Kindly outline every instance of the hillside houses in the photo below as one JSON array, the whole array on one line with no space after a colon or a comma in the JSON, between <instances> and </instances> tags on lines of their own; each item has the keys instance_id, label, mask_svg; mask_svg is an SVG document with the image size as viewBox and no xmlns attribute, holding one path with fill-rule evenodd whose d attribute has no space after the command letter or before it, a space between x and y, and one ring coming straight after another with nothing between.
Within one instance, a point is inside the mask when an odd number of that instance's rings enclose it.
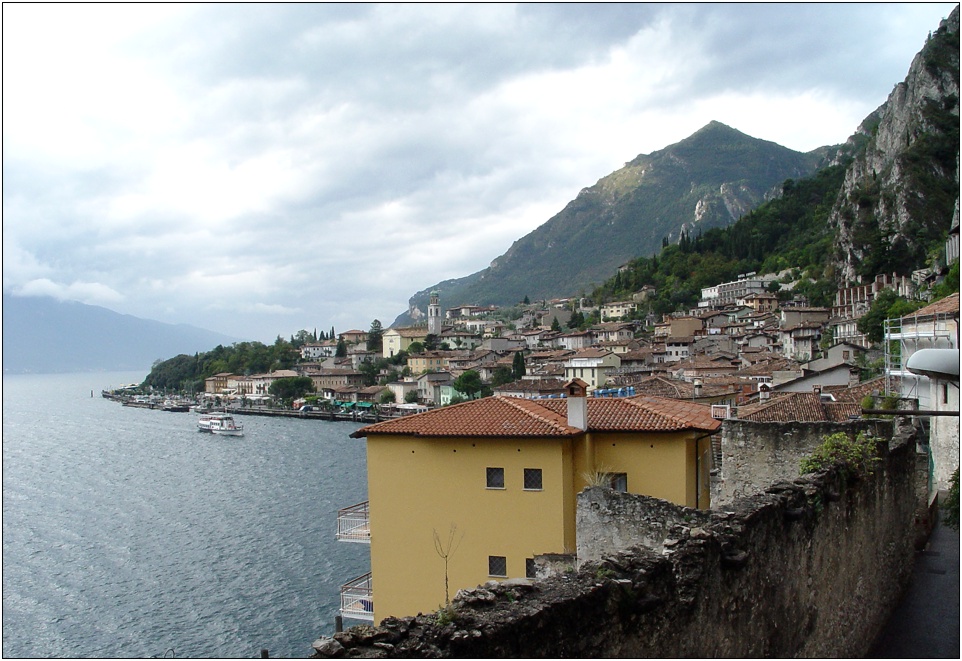
<instances>
[{"instance_id":1,"label":"hillside houses","mask_svg":"<svg viewBox=\"0 0 962 661\"><path fill-rule=\"evenodd\" d=\"M401 403L416 398L422 405L439 406L461 396L453 387L458 378L469 370L477 373L486 387L485 394L495 392L506 397L536 398L558 396L558 382L582 379L590 391L627 387L657 395L708 403L725 400L736 409L765 395L849 386L859 382L870 362L881 363L881 352L871 352L851 329L879 293L889 287L900 293L914 292L911 279L881 274L873 283L840 289L831 308L807 306L803 300L783 301L767 290L772 278L748 276L704 290L704 305L657 320L644 313L644 297L596 305L584 299L549 301L512 308L510 317L495 306L460 305L441 313L437 293L432 295L434 334L425 326L384 329L380 354L366 350L367 332L351 330L340 334L347 356L335 358L339 343L329 339L300 346L301 361L291 373L310 377L321 397L338 399L347 394L334 389L362 389L380 381L383 400ZM206 391L230 396L263 395L281 372L265 375L240 376L221 373L207 380ZM588 319L602 320L577 329L568 328L572 306ZM519 353L523 358L524 374L520 380L515 372ZM515 378L511 384L502 383L508 373Z\"/></svg>"}]
</instances>

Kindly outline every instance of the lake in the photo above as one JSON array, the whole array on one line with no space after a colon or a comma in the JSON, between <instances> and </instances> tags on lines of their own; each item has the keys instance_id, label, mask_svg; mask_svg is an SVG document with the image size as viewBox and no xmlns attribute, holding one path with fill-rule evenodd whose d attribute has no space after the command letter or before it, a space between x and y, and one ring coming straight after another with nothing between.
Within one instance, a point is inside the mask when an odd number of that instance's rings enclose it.
<instances>
[{"instance_id":1,"label":"lake","mask_svg":"<svg viewBox=\"0 0 962 661\"><path fill-rule=\"evenodd\" d=\"M341 583L369 571L369 546L335 541L337 509L366 500L365 442L348 436L361 425L353 423L243 416L244 437L213 436L196 431L196 415L130 408L101 398L100 390L143 380L144 373L3 376L3 657L258 657L264 648L274 657L307 657L315 637L333 633Z\"/></svg>"}]
</instances>

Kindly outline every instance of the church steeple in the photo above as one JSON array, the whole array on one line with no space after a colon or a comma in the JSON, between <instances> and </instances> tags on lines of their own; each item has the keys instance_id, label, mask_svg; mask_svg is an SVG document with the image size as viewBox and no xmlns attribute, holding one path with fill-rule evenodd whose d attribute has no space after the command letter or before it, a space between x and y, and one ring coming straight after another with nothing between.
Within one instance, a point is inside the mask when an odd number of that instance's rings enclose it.
<instances>
[{"instance_id":1,"label":"church steeple","mask_svg":"<svg viewBox=\"0 0 962 661\"><path fill-rule=\"evenodd\" d=\"M439 302L439 292L437 290L430 292L428 310L428 334L433 335L440 335L442 329L441 316L441 310Z\"/></svg>"}]
</instances>

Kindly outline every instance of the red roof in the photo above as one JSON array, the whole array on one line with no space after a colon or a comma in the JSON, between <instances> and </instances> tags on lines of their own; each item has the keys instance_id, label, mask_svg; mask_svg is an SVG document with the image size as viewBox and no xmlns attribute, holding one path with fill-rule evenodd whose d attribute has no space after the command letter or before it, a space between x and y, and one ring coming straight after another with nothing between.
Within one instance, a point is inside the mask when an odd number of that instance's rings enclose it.
<instances>
[{"instance_id":1,"label":"red roof","mask_svg":"<svg viewBox=\"0 0 962 661\"><path fill-rule=\"evenodd\" d=\"M939 314L959 313L960 309L960 297L959 293L954 293L944 298L929 304L915 312L903 317L903 319L911 319L915 317L921 317Z\"/></svg>"},{"instance_id":2,"label":"red roof","mask_svg":"<svg viewBox=\"0 0 962 661\"><path fill-rule=\"evenodd\" d=\"M437 409L424 413L382 422L359 429L351 436L360 437L383 434L428 437L457 436L492 437L570 437L583 433L581 429L567 425L567 399L525 400L511 397L493 396ZM722 423L711 417L709 406L658 397L641 396L630 398L588 398L588 431L653 432L666 432L692 430L716 431Z\"/></svg>"},{"instance_id":3,"label":"red roof","mask_svg":"<svg viewBox=\"0 0 962 661\"><path fill-rule=\"evenodd\" d=\"M768 401L741 407L738 411L738 419L759 422L845 422L853 416L859 417L861 413L861 405L857 402L823 402L817 393L796 393L792 392L774 396Z\"/></svg>"}]
</instances>

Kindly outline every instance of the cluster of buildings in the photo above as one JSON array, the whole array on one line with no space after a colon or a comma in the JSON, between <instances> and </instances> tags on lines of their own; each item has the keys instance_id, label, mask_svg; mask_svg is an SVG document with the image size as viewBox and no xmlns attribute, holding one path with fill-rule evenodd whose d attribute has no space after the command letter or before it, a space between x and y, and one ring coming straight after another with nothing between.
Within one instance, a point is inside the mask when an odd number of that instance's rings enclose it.
<instances>
[{"instance_id":1,"label":"cluster of buildings","mask_svg":"<svg viewBox=\"0 0 962 661\"><path fill-rule=\"evenodd\" d=\"M534 578L544 557L577 548L577 494L587 486L601 485L698 509L711 507L713 476L720 462L720 429L725 418L763 423L839 423L862 417L864 407L878 407L885 395L900 399L900 407L946 412L959 411L959 379L920 375L907 367L913 354L924 348L952 349L958 364L959 294L955 294L886 324L885 374L863 382L861 378L868 349L863 341L820 342L837 318L830 309L780 304L775 296L754 292L723 307L706 307L659 321L650 333L640 334L636 321L604 321L584 331L560 333L545 327L521 327L497 337L481 338L478 348L420 353L410 379L442 381L468 367L488 376L518 351L525 355L525 378L493 388L495 395L363 427L352 435L367 442L368 500L339 512L338 538L370 545L371 571L342 586L342 614L371 622L440 608L457 588L471 588L487 581ZM959 462L959 418L955 417L915 418L930 427L933 488L944 489ZM841 292L836 302L853 310L897 279L882 278L857 292ZM398 336L418 341L415 329L398 329Z\"/></svg>"}]
</instances>

